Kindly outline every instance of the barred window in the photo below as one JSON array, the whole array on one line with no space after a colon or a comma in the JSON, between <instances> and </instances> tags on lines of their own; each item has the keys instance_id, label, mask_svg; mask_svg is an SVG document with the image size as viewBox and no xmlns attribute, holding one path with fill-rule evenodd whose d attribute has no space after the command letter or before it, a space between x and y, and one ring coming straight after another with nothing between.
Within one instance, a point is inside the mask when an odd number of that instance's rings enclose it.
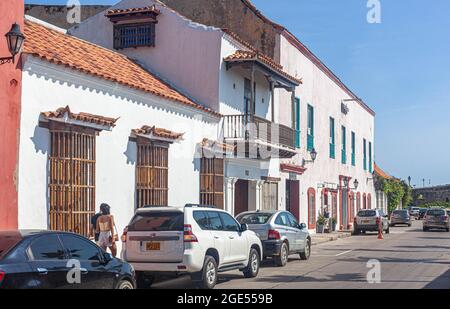
<instances>
[{"instance_id":1,"label":"barred window","mask_svg":"<svg viewBox=\"0 0 450 309\"><path fill-rule=\"evenodd\" d=\"M155 23L137 23L135 24L122 24L114 25L114 49L119 49L148 46L153 47L155 46Z\"/></svg>"},{"instance_id":2,"label":"barred window","mask_svg":"<svg viewBox=\"0 0 450 309\"><path fill-rule=\"evenodd\" d=\"M149 205L160 206L168 206L168 144L138 141L137 146L136 182L136 204L138 208Z\"/></svg>"},{"instance_id":3,"label":"barred window","mask_svg":"<svg viewBox=\"0 0 450 309\"><path fill-rule=\"evenodd\" d=\"M206 205L210 205L215 206L220 209L224 209L224 160L219 158L205 158L201 158L200 183L200 204Z\"/></svg>"},{"instance_id":4,"label":"barred window","mask_svg":"<svg viewBox=\"0 0 450 309\"><path fill-rule=\"evenodd\" d=\"M50 229L55 230L72 232L87 236L89 233L90 217L95 214L95 177L96 155L95 149L96 143L96 135L95 131L74 126L63 126L54 124L50 129L51 143L49 159L49 175L48 179L49 195L49 213Z\"/></svg>"}]
</instances>

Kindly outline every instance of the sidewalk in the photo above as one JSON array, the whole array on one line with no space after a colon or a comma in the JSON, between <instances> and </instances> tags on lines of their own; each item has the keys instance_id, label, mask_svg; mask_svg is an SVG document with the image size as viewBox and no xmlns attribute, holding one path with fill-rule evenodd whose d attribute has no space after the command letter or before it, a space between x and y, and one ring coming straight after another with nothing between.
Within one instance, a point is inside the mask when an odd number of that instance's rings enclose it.
<instances>
[{"instance_id":1,"label":"sidewalk","mask_svg":"<svg viewBox=\"0 0 450 309\"><path fill-rule=\"evenodd\" d=\"M327 242L331 241L335 241L342 238L347 238L351 236L351 232L349 231L343 231L341 232L326 233L320 234L315 234L311 235L312 245L316 245Z\"/></svg>"}]
</instances>

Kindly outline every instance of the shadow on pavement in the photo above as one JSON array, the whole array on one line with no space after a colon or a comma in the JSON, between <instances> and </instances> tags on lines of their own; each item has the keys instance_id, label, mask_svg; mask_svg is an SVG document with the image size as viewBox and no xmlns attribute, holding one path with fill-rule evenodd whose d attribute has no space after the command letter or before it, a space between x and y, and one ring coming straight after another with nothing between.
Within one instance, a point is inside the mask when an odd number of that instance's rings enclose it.
<instances>
[{"instance_id":1,"label":"shadow on pavement","mask_svg":"<svg viewBox=\"0 0 450 309\"><path fill-rule=\"evenodd\" d=\"M427 289L450 289L450 269L443 274L432 281L423 288Z\"/></svg>"}]
</instances>

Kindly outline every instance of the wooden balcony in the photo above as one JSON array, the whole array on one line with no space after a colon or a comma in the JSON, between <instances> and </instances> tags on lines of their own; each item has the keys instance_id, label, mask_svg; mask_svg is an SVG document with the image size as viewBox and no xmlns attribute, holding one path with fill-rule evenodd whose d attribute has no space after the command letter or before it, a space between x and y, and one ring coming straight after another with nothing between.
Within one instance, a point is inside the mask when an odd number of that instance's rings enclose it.
<instances>
[{"instance_id":1,"label":"wooden balcony","mask_svg":"<svg viewBox=\"0 0 450 309\"><path fill-rule=\"evenodd\" d=\"M278 149L280 150L280 157L293 157L296 153L295 148L295 130L283 125L274 123L266 119L253 115L244 115L228 115L224 116L223 128L224 138L228 143L233 140L235 142L241 141L267 144L268 147Z\"/></svg>"}]
</instances>

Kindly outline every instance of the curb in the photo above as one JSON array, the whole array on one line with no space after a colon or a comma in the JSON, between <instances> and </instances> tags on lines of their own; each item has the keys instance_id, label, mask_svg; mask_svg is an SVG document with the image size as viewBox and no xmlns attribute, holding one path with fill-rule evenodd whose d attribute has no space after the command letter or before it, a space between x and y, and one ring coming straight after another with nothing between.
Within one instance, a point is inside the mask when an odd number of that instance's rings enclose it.
<instances>
[{"instance_id":1,"label":"curb","mask_svg":"<svg viewBox=\"0 0 450 309\"><path fill-rule=\"evenodd\" d=\"M335 241L339 239L343 239L346 238L351 237L351 233L338 233L338 234L326 236L322 236L312 235L312 245L316 245L328 242Z\"/></svg>"}]
</instances>

